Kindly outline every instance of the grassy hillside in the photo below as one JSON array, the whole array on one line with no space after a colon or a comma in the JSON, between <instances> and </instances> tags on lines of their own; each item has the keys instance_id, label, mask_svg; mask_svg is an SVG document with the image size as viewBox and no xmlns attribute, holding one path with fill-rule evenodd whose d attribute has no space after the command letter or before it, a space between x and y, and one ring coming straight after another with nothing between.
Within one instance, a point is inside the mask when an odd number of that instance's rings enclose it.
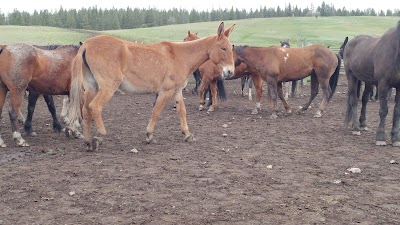
<instances>
[{"instance_id":1,"label":"grassy hillside","mask_svg":"<svg viewBox=\"0 0 400 225\"><path fill-rule=\"evenodd\" d=\"M226 28L236 22L236 26L230 38L233 44L240 45L267 46L272 45L278 45L280 40L285 39L289 39L293 47L300 46L305 43L318 43L332 46L332 48L338 48L341 44L346 36L352 37L359 34L364 34L381 35L388 29L396 25L400 18L398 17L321 17L317 19L313 17L291 17L289 18L272 18L252 19L232 21L225 21ZM186 34L188 30L198 32L201 37L211 35L216 33L219 22L208 22L204 23L198 23L174 25L159 27L124 30L114 30L97 32L82 30L74 30L46 27L29 27L7 26L0 26L1 31L0 36L1 44L9 44L21 42L32 44L47 44L51 43L66 44L72 44L82 41L91 36L102 33L114 35L127 40L137 40L146 43L152 43L162 41L181 41Z\"/></svg>"}]
</instances>

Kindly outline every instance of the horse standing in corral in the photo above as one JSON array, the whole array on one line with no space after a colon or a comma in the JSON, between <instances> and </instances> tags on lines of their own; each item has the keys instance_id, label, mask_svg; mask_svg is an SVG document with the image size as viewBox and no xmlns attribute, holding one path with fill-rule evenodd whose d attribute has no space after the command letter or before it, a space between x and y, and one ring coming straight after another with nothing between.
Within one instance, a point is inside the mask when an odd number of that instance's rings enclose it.
<instances>
[{"instance_id":1,"label":"horse standing in corral","mask_svg":"<svg viewBox=\"0 0 400 225\"><path fill-rule=\"evenodd\" d=\"M20 108L25 92L27 89L38 94L55 95L69 95L71 72L71 63L77 52L80 46L66 45L53 50L45 50L24 44L16 44L14 45L8 45L1 51L0 58L0 115L4 104L8 90L10 93L11 102L9 111L13 134L13 138L18 146L29 146L27 142L23 139L19 130L18 120L21 113ZM0 146L5 147L4 141L0 138Z\"/></svg>"},{"instance_id":2,"label":"horse standing in corral","mask_svg":"<svg viewBox=\"0 0 400 225\"><path fill-rule=\"evenodd\" d=\"M319 83L323 92L323 99L319 109L316 113L314 117L321 117L326 108L329 100L334 92L330 90L336 88L340 67L341 58L332 51L323 45L315 44L313 45L298 48L268 47L235 46L234 51L235 63L244 62L250 67L256 69L259 73L263 80L267 81L269 96L272 102L272 106L273 110L271 118L277 118L277 95L281 99L287 112L291 114L291 109L283 97L282 82L303 79L311 74L311 95L309 101L300 110L305 111L318 93ZM251 114L256 114L260 108L260 103L261 93L256 100L256 107ZM337 81L330 85L331 80Z\"/></svg>"},{"instance_id":3,"label":"horse standing in corral","mask_svg":"<svg viewBox=\"0 0 400 225\"><path fill-rule=\"evenodd\" d=\"M151 44L140 44L127 41L108 35L100 35L87 39L83 44L73 62L69 115L70 129L67 133L77 131L73 122L80 119L82 108L84 142L88 145L89 150L97 150L106 133L101 114L105 104L109 101L118 88L135 93L160 93L153 108L151 118L146 129L146 143L154 143L154 128L157 120L166 103L173 96L180 116L181 128L185 141L194 141L194 137L189 131L186 119L186 109L183 98L182 91L186 84L190 75L205 62L210 59L217 65L222 68L221 79L230 78L234 73L234 67L232 45L224 32L224 23L222 22L218 28L217 34L189 42L163 42ZM96 136L92 137L91 130L91 123L93 119L97 127Z\"/></svg>"},{"instance_id":4,"label":"horse standing in corral","mask_svg":"<svg viewBox=\"0 0 400 225\"><path fill-rule=\"evenodd\" d=\"M341 52L343 56L346 75L348 82L348 97L345 124L351 123L351 129L354 134L361 135L360 129L366 129L366 107L373 85L378 85L378 93L380 108L379 113L380 119L378 128L376 132L376 145L380 146L386 145L385 124L386 117L388 113L387 98L389 89L393 87L396 89L395 103L391 136L391 141L393 146L400 146L399 122L400 116L400 21L398 21L397 26L391 28L381 36L359 35L348 41L347 36L341 48ZM357 94L357 83L362 80L365 84L365 89L363 93L361 114L358 122L357 118L357 105L358 101Z\"/></svg>"}]
</instances>

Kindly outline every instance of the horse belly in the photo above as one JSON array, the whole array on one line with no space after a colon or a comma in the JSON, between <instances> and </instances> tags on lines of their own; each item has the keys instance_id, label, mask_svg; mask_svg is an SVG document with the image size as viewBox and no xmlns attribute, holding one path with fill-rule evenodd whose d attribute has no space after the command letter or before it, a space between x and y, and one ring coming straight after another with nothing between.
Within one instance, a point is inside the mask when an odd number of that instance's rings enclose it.
<instances>
[{"instance_id":1,"label":"horse belly","mask_svg":"<svg viewBox=\"0 0 400 225\"><path fill-rule=\"evenodd\" d=\"M139 94L152 93L154 93L157 92L148 87L143 86L134 84L133 83L126 80L123 80L120 85L119 88L121 90L128 93Z\"/></svg>"}]
</instances>

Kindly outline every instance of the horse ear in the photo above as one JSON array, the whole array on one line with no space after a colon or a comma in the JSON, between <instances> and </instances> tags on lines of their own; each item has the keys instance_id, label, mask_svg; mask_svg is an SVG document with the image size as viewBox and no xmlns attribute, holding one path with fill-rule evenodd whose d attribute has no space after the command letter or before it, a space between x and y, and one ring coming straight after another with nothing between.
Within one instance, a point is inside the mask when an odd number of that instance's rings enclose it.
<instances>
[{"instance_id":1,"label":"horse ear","mask_svg":"<svg viewBox=\"0 0 400 225\"><path fill-rule=\"evenodd\" d=\"M197 37L198 33L198 32L196 32L195 34Z\"/></svg>"},{"instance_id":2,"label":"horse ear","mask_svg":"<svg viewBox=\"0 0 400 225\"><path fill-rule=\"evenodd\" d=\"M188 30L188 36L190 36L190 30Z\"/></svg>"},{"instance_id":3,"label":"horse ear","mask_svg":"<svg viewBox=\"0 0 400 225\"><path fill-rule=\"evenodd\" d=\"M222 23L220 24L217 32L219 38L221 38L224 34L224 22L220 22Z\"/></svg>"},{"instance_id":4,"label":"horse ear","mask_svg":"<svg viewBox=\"0 0 400 225\"><path fill-rule=\"evenodd\" d=\"M79 45L81 46L83 44L80 40Z\"/></svg>"},{"instance_id":5,"label":"horse ear","mask_svg":"<svg viewBox=\"0 0 400 225\"><path fill-rule=\"evenodd\" d=\"M347 44L348 41L348 37L346 37L344 43L345 44Z\"/></svg>"},{"instance_id":6,"label":"horse ear","mask_svg":"<svg viewBox=\"0 0 400 225\"><path fill-rule=\"evenodd\" d=\"M226 29L224 33L225 35L225 36L229 37L229 36L233 29L236 24L233 24L232 26Z\"/></svg>"}]
</instances>

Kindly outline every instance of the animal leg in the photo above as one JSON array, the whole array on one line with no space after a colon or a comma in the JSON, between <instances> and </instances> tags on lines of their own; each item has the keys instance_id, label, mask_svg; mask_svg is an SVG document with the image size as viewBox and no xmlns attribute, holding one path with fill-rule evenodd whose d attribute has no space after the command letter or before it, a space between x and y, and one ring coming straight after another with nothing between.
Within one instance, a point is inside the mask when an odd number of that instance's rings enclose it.
<instances>
[{"instance_id":1,"label":"animal leg","mask_svg":"<svg viewBox=\"0 0 400 225\"><path fill-rule=\"evenodd\" d=\"M25 91L25 87L23 90L14 90L11 94L11 105L9 108L9 114L12 126L13 136L13 138L18 146L23 147L28 147L29 145L22 137L21 133L19 131L19 124L18 120L20 112L20 109L24 95Z\"/></svg>"},{"instance_id":2,"label":"animal leg","mask_svg":"<svg viewBox=\"0 0 400 225\"><path fill-rule=\"evenodd\" d=\"M297 93L297 80L293 80L295 81L291 81L291 97L294 98L296 97Z\"/></svg>"},{"instance_id":3,"label":"animal leg","mask_svg":"<svg viewBox=\"0 0 400 225\"><path fill-rule=\"evenodd\" d=\"M205 88L208 84L207 82L207 85L205 79L202 79L199 92L200 98L199 112L200 111L201 111L206 107L204 106L205 104L204 94Z\"/></svg>"},{"instance_id":4,"label":"animal leg","mask_svg":"<svg viewBox=\"0 0 400 225\"><path fill-rule=\"evenodd\" d=\"M277 91L278 89L278 95L283 104L286 111L286 113L291 114L292 111L291 111L290 107L286 101L286 100L284 96L283 91L282 82L278 82Z\"/></svg>"},{"instance_id":5,"label":"animal leg","mask_svg":"<svg viewBox=\"0 0 400 225\"><path fill-rule=\"evenodd\" d=\"M391 137L392 145L396 147L400 147L400 137L399 130L400 112L400 89L398 86L396 89L395 101L396 103L394 108L393 119L392 129L391 133Z\"/></svg>"},{"instance_id":6,"label":"animal leg","mask_svg":"<svg viewBox=\"0 0 400 225\"><path fill-rule=\"evenodd\" d=\"M278 117L277 112L277 94L278 96L277 89L277 82L275 81L269 81L268 84L268 88L269 94L271 98L272 102L272 115L269 117L272 119L274 119Z\"/></svg>"},{"instance_id":7,"label":"animal leg","mask_svg":"<svg viewBox=\"0 0 400 225\"><path fill-rule=\"evenodd\" d=\"M92 94L89 90L85 91L85 98L84 104L89 104L88 107L90 114L93 119L97 129L96 132L96 136L91 139L90 146L90 150L94 151L98 149L99 145L102 143L103 139L106 134L106 130L102 119L101 114L105 104L109 101L117 89L118 89L119 83L108 84L108 86L104 86L98 90L92 101L85 100L92 98L91 93ZM88 122L89 118L86 118L86 122ZM85 129L90 129L87 125Z\"/></svg>"},{"instance_id":8,"label":"animal leg","mask_svg":"<svg viewBox=\"0 0 400 225\"><path fill-rule=\"evenodd\" d=\"M153 136L155 124L156 124L157 120L161 113L167 101L171 98L174 93L174 91L173 90L169 90L167 91L162 91L160 92L155 105L153 108L152 115L146 129L146 133L147 137L146 139L147 143L154 143L155 141Z\"/></svg>"},{"instance_id":9,"label":"animal leg","mask_svg":"<svg viewBox=\"0 0 400 225\"><path fill-rule=\"evenodd\" d=\"M33 115L39 94L31 90L29 90L28 99L28 112L27 117L25 121L24 126L25 133L32 136L36 136L37 135L32 129L32 121Z\"/></svg>"},{"instance_id":10,"label":"animal leg","mask_svg":"<svg viewBox=\"0 0 400 225\"><path fill-rule=\"evenodd\" d=\"M315 117L322 117L322 113L325 112L327 106L330 93L331 92L329 84L329 78L320 82L321 83L321 87L323 96L322 101L319 107L319 108L314 116Z\"/></svg>"},{"instance_id":11,"label":"animal leg","mask_svg":"<svg viewBox=\"0 0 400 225\"><path fill-rule=\"evenodd\" d=\"M365 83L365 88L363 92L362 99L362 104L360 116L359 121L360 126L360 130L367 130L366 121L366 110L367 104L369 101L370 97L370 93L371 93L373 89L373 85Z\"/></svg>"},{"instance_id":12,"label":"animal leg","mask_svg":"<svg viewBox=\"0 0 400 225\"><path fill-rule=\"evenodd\" d=\"M4 106L5 101L7 93L7 88L2 85L1 84L1 80L0 83L0 118L1 118L3 106ZM1 136L1 133L0 135L0 147L4 148L5 146L6 148L6 145Z\"/></svg>"},{"instance_id":13,"label":"animal leg","mask_svg":"<svg viewBox=\"0 0 400 225\"><path fill-rule=\"evenodd\" d=\"M63 127L60 123L57 117L55 103L52 95L43 95L43 97L51 114L53 121L53 131L56 132L61 132L63 129Z\"/></svg>"},{"instance_id":14,"label":"animal leg","mask_svg":"<svg viewBox=\"0 0 400 225\"><path fill-rule=\"evenodd\" d=\"M182 91L177 90L179 91L176 93L175 94L175 101L177 108L177 110L180 116L180 122L182 133L183 133L185 137L184 140L190 142L196 141L195 140L195 139L191 133L189 131L187 123L186 114L186 109L185 104L183 98Z\"/></svg>"},{"instance_id":15,"label":"animal leg","mask_svg":"<svg viewBox=\"0 0 400 225\"><path fill-rule=\"evenodd\" d=\"M308 102L304 105L299 108L300 113L301 112L305 112L303 111L307 110L311 103L317 95L318 93L319 86L319 82L316 76L315 72L314 71L311 75L311 94Z\"/></svg>"},{"instance_id":16,"label":"animal leg","mask_svg":"<svg viewBox=\"0 0 400 225\"><path fill-rule=\"evenodd\" d=\"M284 99L287 100L289 99L290 82L285 82L285 92Z\"/></svg>"},{"instance_id":17,"label":"animal leg","mask_svg":"<svg viewBox=\"0 0 400 225\"><path fill-rule=\"evenodd\" d=\"M210 86L212 98L212 103L208 110L208 112L212 112L215 111L215 110L217 106L217 86L216 81L214 81L210 83Z\"/></svg>"},{"instance_id":18,"label":"animal leg","mask_svg":"<svg viewBox=\"0 0 400 225\"><path fill-rule=\"evenodd\" d=\"M63 99L63 103L61 112L61 116L64 123L68 124L67 116L68 112L69 104L69 98L66 94Z\"/></svg>"},{"instance_id":19,"label":"animal leg","mask_svg":"<svg viewBox=\"0 0 400 225\"><path fill-rule=\"evenodd\" d=\"M255 87L256 95L256 102L255 107L252 112L251 114L258 114L259 111L261 111L261 99L263 90L262 86L263 82L261 78L261 76L257 75L253 75L252 81L253 81Z\"/></svg>"},{"instance_id":20,"label":"animal leg","mask_svg":"<svg viewBox=\"0 0 400 225\"><path fill-rule=\"evenodd\" d=\"M249 76L248 79L248 93L249 99L251 102L252 98L252 89L253 83L252 76Z\"/></svg>"},{"instance_id":21,"label":"animal leg","mask_svg":"<svg viewBox=\"0 0 400 225\"><path fill-rule=\"evenodd\" d=\"M380 118L379 123L376 134L376 145L381 146L382 146L386 145L385 128L385 123L386 117L388 113L387 99L388 91L389 88L385 81L381 81L378 85L378 94L380 107L379 114Z\"/></svg>"}]
</instances>

